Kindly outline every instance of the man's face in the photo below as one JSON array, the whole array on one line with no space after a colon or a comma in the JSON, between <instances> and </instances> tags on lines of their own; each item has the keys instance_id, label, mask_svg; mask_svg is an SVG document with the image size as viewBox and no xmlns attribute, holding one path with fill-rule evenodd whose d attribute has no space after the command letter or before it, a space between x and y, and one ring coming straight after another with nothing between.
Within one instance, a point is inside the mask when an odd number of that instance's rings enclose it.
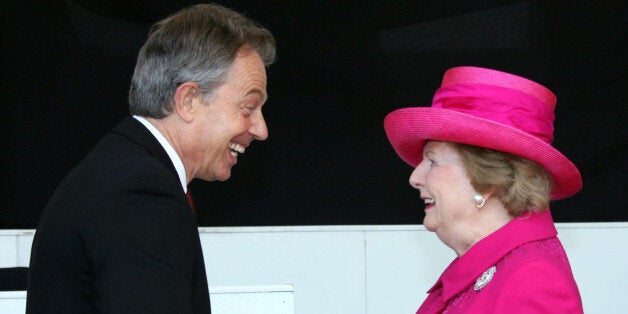
<instances>
[{"instance_id":1,"label":"man's face","mask_svg":"<svg viewBox=\"0 0 628 314\"><path fill-rule=\"evenodd\" d=\"M223 181L229 178L231 174L231 167L236 164L238 158L254 139L265 140L268 136L268 132L262 112L262 107L267 98L266 85L266 71L262 60L256 52L248 50L240 50L227 76L226 82L216 89L210 97L208 103L199 105L201 109L195 120L193 136L195 137L194 149L189 157L194 160L193 165L192 178L199 178L207 181L218 180ZM199 97L196 101L201 102L203 97Z\"/></svg>"}]
</instances>

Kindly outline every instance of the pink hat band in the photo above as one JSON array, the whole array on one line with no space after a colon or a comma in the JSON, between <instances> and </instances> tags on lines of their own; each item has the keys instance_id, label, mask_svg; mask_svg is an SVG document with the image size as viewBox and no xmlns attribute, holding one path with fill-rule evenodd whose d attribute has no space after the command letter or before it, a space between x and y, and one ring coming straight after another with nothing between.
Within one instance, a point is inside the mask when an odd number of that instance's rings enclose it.
<instances>
[{"instance_id":1,"label":"pink hat band","mask_svg":"<svg viewBox=\"0 0 628 314\"><path fill-rule=\"evenodd\" d=\"M538 98L520 91L492 85L476 84L454 84L439 88L436 92L432 104L432 108L439 108L453 110L489 120L513 127L539 138L550 145L553 140L553 130L554 113L552 107Z\"/></svg>"}]
</instances>

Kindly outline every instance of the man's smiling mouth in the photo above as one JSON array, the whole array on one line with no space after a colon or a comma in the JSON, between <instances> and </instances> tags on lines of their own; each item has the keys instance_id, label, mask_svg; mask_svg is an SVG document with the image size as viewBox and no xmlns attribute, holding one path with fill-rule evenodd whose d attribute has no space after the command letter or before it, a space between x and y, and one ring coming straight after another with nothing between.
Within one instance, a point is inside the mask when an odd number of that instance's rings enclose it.
<instances>
[{"instance_id":1,"label":"man's smiling mouth","mask_svg":"<svg viewBox=\"0 0 628 314\"><path fill-rule=\"evenodd\" d=\"M245 151L245 147L239 144L235 143L229 143L228 147L229 147L231 155L234 157L237 157L239 153L240 154L243 154Z\"/></svg>"}]
</instances>

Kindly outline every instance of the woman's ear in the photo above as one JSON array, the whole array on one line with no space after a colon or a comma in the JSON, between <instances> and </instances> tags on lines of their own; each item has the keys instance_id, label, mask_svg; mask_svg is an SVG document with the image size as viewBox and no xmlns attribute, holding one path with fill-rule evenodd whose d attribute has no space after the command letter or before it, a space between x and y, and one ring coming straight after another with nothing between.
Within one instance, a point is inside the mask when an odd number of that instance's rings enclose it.
<instances>
[{"instance_id":1,"label":"woman's ear","mask_svg":"<svg viewBox=\"0 0 628 314\"><path fill-rule=\"evenodd\" d=\"M492 186L488 188L488 190L483 194L488 198L486 199L490 198L494 197L494 196L496 193L496 187L494 186Z\"/></svg>"},{"instance_id":2,"label":"woman's ear","mask_svg":"<svg viewBox=\"0 0 628 314\"><path fill-rule=\"evenodd\" d=\"M195 108L196 102L194 101L196 97L200 96L198 84L193 82L185 82L177 87L174 97L174 110L183 120L188 122L192 121L194 116L195 111L199 108Z\"/></svg>"}]
</instances>

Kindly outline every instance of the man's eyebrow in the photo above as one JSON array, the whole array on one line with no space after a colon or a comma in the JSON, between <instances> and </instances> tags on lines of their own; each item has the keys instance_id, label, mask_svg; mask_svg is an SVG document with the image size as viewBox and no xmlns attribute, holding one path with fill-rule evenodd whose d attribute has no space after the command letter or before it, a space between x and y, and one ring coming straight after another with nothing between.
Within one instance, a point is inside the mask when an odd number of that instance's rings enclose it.
<instances>
[{"instance_id":1,"label":"man's eyebrow","mask_svg":"<svg viewBox=\"0 0 628 314\"><path fill-rule=\"evenodd\" d=\"M254 94L255 94L259 95L263 103L264 102L268 99L266 92L262 91L261 89L255 88L247 92L247 96Z\"/></svg>"}]
</instances>

